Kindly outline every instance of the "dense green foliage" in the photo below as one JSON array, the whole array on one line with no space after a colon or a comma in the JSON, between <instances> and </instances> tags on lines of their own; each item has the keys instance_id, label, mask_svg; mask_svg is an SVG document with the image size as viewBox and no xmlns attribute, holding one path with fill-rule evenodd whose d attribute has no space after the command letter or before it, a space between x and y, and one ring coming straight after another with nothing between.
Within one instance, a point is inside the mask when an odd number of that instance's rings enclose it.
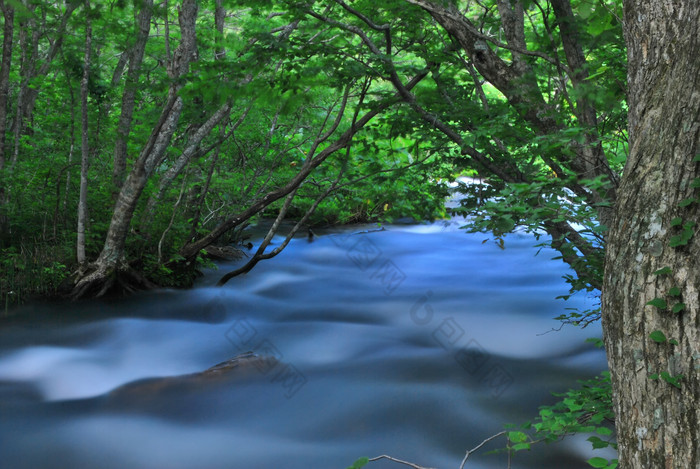
<instances>
[{"instance_id":1,"label":"dense green foliage","mask_svg":"<svg viewBox=\"0 0 700 469\"><path fill-rule=\"evenodd\" d=\"M350 125L362 86L380 94L391 95L340 64L344 58L329 50L330 44L309 45L301 34L299 39L274 34L275 28L286 26L287 20L262 9L248 10L229 3L223 38L214 27L213 3L203 2L197 25L198 54L179 93L186 104L164 158L139 199L126 246L130 263L161 284L187 282L187 278L168 278L166 264L187 243L285 183L297 173L312 147L328 145L316 139L339 116L341 127ZM82 77L86 10L43 2L5 5L15 9L15 38L26 35L38 37L33 51L27 39L15 40L8 92L8 121L0 179L2 186L0 247L3 265L0 288L4 303L20 302L28 293L50 294L66 276L78 269L74 255L80 173L80 82ZM88 85L89 159L87 204L89 216L86 240L87 257L93 259L100 253L109 226L117 187L113 180L115 143L123 97L128 86L135 86L134 123L128 138L127 172L151 134L167 97L169 82L167 63L179 41L176 6L154 8L149 39L136 85L129 85L121 58L133 48L135 23L140 3L93 4L88 12L94 34ZM452 166L439 161L437 152L393 127L390 115L375 123L353 141L353 145L318 168L300 188L288 215L300 218L323 190L342 172L337 189L326 198L307 222L311 225L390 220L402 217L428 220L444 215L445 182L452 176ZM193 157L171 182L166 173L188 147L188 140L217 107L228 100L234 104L231 112L196 149ZM13 140L18 108L30 113L22 121L17 140ZM349 93L347 112L338 116L344 90ZM259 216L275 216L279 203L268 206ZM33 110L23 109L31 92L37 93ZM60 39L63 43L53 57L48 56L51 45ZM236 241L235 230L221 241ZM36 57L23 58L23 47Z\"/></svg>"}]
</instances>

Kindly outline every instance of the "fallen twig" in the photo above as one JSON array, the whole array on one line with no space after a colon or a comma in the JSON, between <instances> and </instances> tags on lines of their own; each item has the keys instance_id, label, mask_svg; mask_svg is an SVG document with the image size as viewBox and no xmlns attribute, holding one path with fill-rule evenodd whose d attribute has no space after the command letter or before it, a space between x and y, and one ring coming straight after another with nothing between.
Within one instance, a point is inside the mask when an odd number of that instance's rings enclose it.
<instances>
[{"instance_id":1,"label":"fallen twig","mask_svg":"<svg viewBox=\"0 0 700 469\"><path fill-rule=\"evenodd\" d=\"M499 437L507 434L507 431L503 431L491 436L484 440L478 445L472 449L467 451L460 465L459 469L464 469L467 460L471 454L477 451L482 448L485 444ZM368 459L369 462L377 461L383 459L385 459L405 465L415 469L431 469L433 468L428 468L409 462L405 461L386 455L383 455ZM510 469L510 458L509 456L508 467Z\"/></svg>"},{"instance_id":2,"label":"fallen twig","mask_svg":"<svg viewBox=\"0 0 700 469\"><path fill-rule=\"evenodd\" d=\"M482 447L487 443L496 438L505 434L507 433L503 431L499 433L491 436L483 441L478 445L472 449L467 451L463 460L459 468L459 469L463 469L469 456L473 453L478 450Z\"/></svg>"},{"instance_id":3,"label":"fallen twig","mask_svg":"<svg viewBox=\"0 0 700 469\"><path fill-rule=\"evenodd\" d=\"M392 461L395 462L406 465L415 469L433 469L431 468L426 468L412 463L394 458L387 455L381 455L381 456L370 458L369 461L375 461L383 459L387 459Z\"/></svg>"}]
</instances>

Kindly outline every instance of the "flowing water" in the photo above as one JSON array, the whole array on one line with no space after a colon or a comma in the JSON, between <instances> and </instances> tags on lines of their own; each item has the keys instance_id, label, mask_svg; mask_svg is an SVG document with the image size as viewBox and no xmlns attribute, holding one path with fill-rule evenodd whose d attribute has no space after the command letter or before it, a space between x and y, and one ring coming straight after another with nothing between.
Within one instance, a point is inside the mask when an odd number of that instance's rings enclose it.
<instances>
[{"instance_id":1,"label":"flowing water","mask_svg":"<svg viewBox=\"0 0 700 469\"><path fill-rule=\"evenodd\" d=\"M546 333L559 325L553 318L568 308L589 308L595 299L575 296L566 302L554 298L568 291L562 277L568 270L549 250L538 251L533 238L525 234L508 236L504 251L492 242L481 244L486 235L464 234L454 223L389 227L385 231L357 233L357 227L320 234L313 242L297 238L280 255L220 288L213 287L218 277L241 262L221 263L218 271L208 271L196 288L186 291L155 291L118 301L95 301L64 305L36 305L0 322L0 468L229 468L344 469L360 457L386 454L431 468L458 469L466 451L501 429L503 424L531 420L540 405L554 402L551 391L563 391L605 368L604 354L583 340L601 334L595 326L582 331L572 327ZM578 438L516 454L512 468L586 468L585 460L593 456L588 443ZM124 386L139 380L197 373L250 349L263 359L234 371L221 380L150 381ZM465 468L506 468L505 454L485 454L506 444L499 438L469 458ZM365 466L371 468L407 467L385 460Z\"/></svg>"}]
</instances>

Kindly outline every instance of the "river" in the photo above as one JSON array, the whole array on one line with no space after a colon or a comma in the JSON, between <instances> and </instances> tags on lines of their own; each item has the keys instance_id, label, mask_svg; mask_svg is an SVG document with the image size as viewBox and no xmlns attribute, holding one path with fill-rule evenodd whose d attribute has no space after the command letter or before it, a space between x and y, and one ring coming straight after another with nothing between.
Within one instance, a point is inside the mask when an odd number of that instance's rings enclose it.
<instances>
[{"instance_id":1,"label":"river","mask_svg":"<svg viewBox=\"0 0 700 469\"><path fill-rule=\"evenodd\" d=\"M562 276L569 271L551 250L534 248L535 240L527 234L508 235L503 250L483 234L465 234L454 221L420 225L391 225L384 230L359 233L364 227L351 227L320 233L313 242L296 238L277 258L261 262L254 270L220 288L213 286L218 278L241 262L219 263L219 270L209 270L193 290L165 290L143 293L118 301L91 301L62 305L34 304L0 322L0 466L10 468L227 468L344 469L360 457L386 454L427 467L457 469L466 451L509 424L532 419L540 405L554 402L551 391L563 391L605 369L605 355L584 340L601 334L598 327L547 332L559 325L553 318L568 308L592 306L596 299L577 294L566 302L554 298L568 291ZM112 391L134 381L196 373L250 349L265 359L235 373L230 379L164 389L146 386L124 397ZM512 468L588 468L585 460L595 455L582 437L516 454ZM506 468L506 455L487 453L506 444L499 438L469 458L465 468ZM387 460L368 464L369 469L407 467Z\"/></svg>"}]
</instances>

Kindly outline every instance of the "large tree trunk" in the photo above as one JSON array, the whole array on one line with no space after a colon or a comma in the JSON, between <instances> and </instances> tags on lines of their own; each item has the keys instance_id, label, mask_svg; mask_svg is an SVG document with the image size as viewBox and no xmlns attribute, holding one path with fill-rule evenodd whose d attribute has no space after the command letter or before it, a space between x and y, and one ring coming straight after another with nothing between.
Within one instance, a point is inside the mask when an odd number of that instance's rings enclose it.
<instances>
[{"instance_id":1,"label":"large tree trunk","mask_svg":"<svg viewBox=\"0 0 700 469\"><path fill-rule=\"evenodd\" d=\"M628 46L629 80L629 129L630 151L607 243L606 266L602 303L604 335L612 378L621 468L700 468L700 273L700 245L696 223L700 218L698 155L700 151L700 62L697 55L700 45L700 10L696 0L627 0L625 4L625 33Z\"/></svg>"}]
</instances>

